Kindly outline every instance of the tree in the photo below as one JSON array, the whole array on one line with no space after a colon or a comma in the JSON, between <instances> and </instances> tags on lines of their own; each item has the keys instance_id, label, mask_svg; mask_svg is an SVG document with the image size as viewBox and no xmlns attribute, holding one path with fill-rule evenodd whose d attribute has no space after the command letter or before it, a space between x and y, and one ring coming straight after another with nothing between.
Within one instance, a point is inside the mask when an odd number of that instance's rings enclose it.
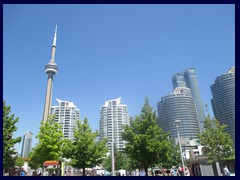
<instances>
[{"instance_id":1,"label":"tree","mask_svg":"<svg viewBox=\"0 0 240 180\"><path fill-rule=\"evenodd\" d=\"M95 142L95 140L98 134L97 132L94 133L89 126L87 118L85 118L82 124L79 120L77 123L77 127L74 131L74 137L73 141L66 141L63 147L63 156L71 159L71 165L75 168L82 168L83 170L83 176L85 176L85 169L87 168L91 168L97 165L101 164L101 163L105 156L108 149L107 150L106 144L106 140L102 141Z\"/></svg>"},{"instance_id":2,"label":"tree","mask_svg":"<svg viewBox=\"0 0 240 180\"><path fill-rule=\"evenodd\" d=\"M157 125L157 121L156 112L152 112L152 108L149 104L148 98L146 98L144 105L141 111L141 114L136 116L134 120L132 120L130 126L126 125L122 134L123 139L127 141L125 152L130 156L134 163L133 166L140 166L137 168L142 169L143 167L148 177L148 168L157 165L162 159L160 157L167 153L165 150L165 144L168 140L168 133L164 133L162 129Z\"/></svg>"},{"instance_id":3,"label":"tree","mask_svg":"<svg viewBox=\"0 0 240 180\"><path fill-rule=\"evenodd\" d=\"M28 163L29 167L30 167L35 170L40 167L42 167L44 160L45 162L44 156L42 156L41 149L42 148L39 144L31 150L29 154L30 160L29 165Z\"/></svg>"},{"instance_id":4,"label":"tree","mask_svg":"<svg viewBox=\"0 0 240 180\"><path fill-rule=\"evenodd\" d=\"M122 151L115 150L114 153L115 151L114 155L115 159L114 163L115 161L115 170L117 171L123 169L129 170L128 169L129 163L130 161L128 157L127 158L127 154ZM105 169L110 172L112 172L112 154L109 155L109 156L104 159L102 164L104 168Z\"/></svg>"},{"instance_id":5,"label":"tree","mask_svg":"<svg viewBox=\"0 0 240 180\"><path fill-rule=\"evenodd\" d=\"M3 101L3 167L4 171L7 170L10 174L10 169L14 168L17 157L17 153L14 148L14 145L21 142L21 137L13 138L13 134L17 129L16 125L15 125L19 120L19 118L14 118L15 115L14 114L10 115L11 111L11 107L10 106L6 106L5 101Z\"/></svg>"},{"instance_id":6,"label":"tree","mask_svg":"<svg viewBox=\"0 0 240 180\"><path fill-rule=\"evenodd\" d=\"M208 115L204 122L204 129L201 134L198 134L198 138L199 138L198 142L203 146L204 146L204 153L205 151L208 157L208 162L211 163L223 160L230 160L234 159L235 155L234 146L233 148L233 143L228 133L224 132L224 129L228 126L224 124L222 126L217 119L215 118L214 117L212 121L209 113Z\"/></svg>"},{"instance_id":7,"label":"tree","mask_svg":"<svg viewBox=\"0 0 240 180\"><path fill-rule=\"evenodd\" d=\"M181 155L180 157L179 147L178 145L176 146L173 141L169 140L170 141L163 140L162 143L163 144L165 145L161 147L162 152L160 158L161 159L160 162L162 163L158 164L162 167L167 168L165 169L170 169L172 166L173 165L177 166L181 161Z\"/></svg>"},{"instance_id":8,"label":"tree","mask_svg":"<svg viewBox=\"0 0 240 180\"><path fill-rule=\"evenodd\" d=\"M23 158L19 157L18 156L15 163L15 167L16 166L20 168L20 172L21 171L23 164L24 166L24 162Z\"/></svg>"},{"instance_id":9,"label":"tree","mask_svg":"<svg viewBox=\"0 0 240 180\"><path fill-rule=\"evenodd\" d=\"M39 138L39 142L35 148L30 152L30 158L31 160L30 165L34 168L38 167L42 167L44 161L51 160L59 160L62 156L62 145L64 141L62 132L61 127L58 123L54 121L55 117L54 115L50 115L45 123L41 123L40 131L35 138Z\"/></svg>"},{"instance_id":10,"label":"tree","mask_svg":"<svg viewBox=\"0 0 240 180\"><path fill-rule=\"evenodd\" d=\"M16 159L15 165L21 168L24 164L24 162L23 158L19 157Z\"/></svg>"}]
</instances>

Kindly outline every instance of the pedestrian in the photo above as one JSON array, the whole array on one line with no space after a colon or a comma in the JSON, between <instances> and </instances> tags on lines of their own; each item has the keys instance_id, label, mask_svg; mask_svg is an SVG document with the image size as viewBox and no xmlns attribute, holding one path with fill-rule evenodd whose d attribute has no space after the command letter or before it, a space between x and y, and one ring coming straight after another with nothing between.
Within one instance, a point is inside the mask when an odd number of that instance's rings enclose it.
<instances>
[{"instance_id":1,"label":"pedestrian","mask_svg":"<svg viewBox=\"0 0 240 180\"><path fill-rule=\"evenodd\" d=\"M230 176L230 173L227 167L227 165L225 165L223 170L224 174L224 176Z\"/></svg>"},{"instance_id":2,"label":"pedestrian","mask_svg":"<svg viewBox=\"0 0 240 180\"><path fill-rule=\"evenodd\" d=\"M45 169L44 168L43 176L48 176L48 171Z\"/></svg>"},{"instance_id":3,"label":"pedestrian","mask_svg":"<svg viewBox=\"0 0 240 180\"><path fill-rule=\"evenodd\" d=\"M20 176L25 176L25 174L24 170L22 170Z\"/></svg>"},{"instance_id":4,"label":"pedestrian","mask_svg":"<svg viewBox=\"0 0 240 180\"><path fill-rule=\"evenodd\" d=\"M171 176L178 176L176 166L172 166L172 169L170 171Z\"/></svg>"},{"instance_id":5,"label":"pedestrian","mask_svg":"<svg viewBox=\"0 0 240 180\"><path fill-rule=\"evenodd\" d=\"M3 176L9 176L9 175L8 171L6 171Z\"/></svg>"},{"instance_id":6,"label":"pedestrian","mask_svg":"<svg viewBox=\"0 0 240 180\"><path fill-rule=\"evenodd\" d=\"M190 173L188 167L185 167L185 174L186 176L190 176Z\"/></svg>"},{"instance_id":7,"label":"pedestrian","mask_svg":"<svg viewBox=\"0 0 240 180\"><path fill-rule=\"evenodd\" d=\"M178 168L178 172L179 176L184 176L184 168L181 164Z\"/></svg>"},{"instance_id":8,"label":"pedestrian","mask_svg":"<svg viewBox=\"0 0 240 180\"><path fill-rule=\"evenodd\" d=\"M36 176L36 174L37 174L35 170L33 170L32 175L32 176Z\"/></svg>"},{"instance_id":9,"label":"pedestrian","mask_svg":"<svg viewBox=\"0 0 240 180\"><path fill-rule=\"evenodd\" d=\"M184 170L182 165L180 164L179 163L178 172L179 177L180 176L184 176Z\"/></svg>"}]
</instances>

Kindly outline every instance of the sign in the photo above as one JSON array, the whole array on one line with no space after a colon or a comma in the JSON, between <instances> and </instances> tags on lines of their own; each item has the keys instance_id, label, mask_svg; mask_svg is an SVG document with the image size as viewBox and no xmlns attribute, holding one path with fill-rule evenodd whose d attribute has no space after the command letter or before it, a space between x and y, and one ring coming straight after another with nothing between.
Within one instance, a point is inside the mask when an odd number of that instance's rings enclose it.
<instances>
[{"instance_id":1,"label":"sign","mask_svg":"<svg viewBox=\"0 0 240 180\"><path fill-rule=\"evenodd\" d=\"M183 146L181 147L185 150L194 149L198 149L198 146Z\"/></svg>"}]
</instances>

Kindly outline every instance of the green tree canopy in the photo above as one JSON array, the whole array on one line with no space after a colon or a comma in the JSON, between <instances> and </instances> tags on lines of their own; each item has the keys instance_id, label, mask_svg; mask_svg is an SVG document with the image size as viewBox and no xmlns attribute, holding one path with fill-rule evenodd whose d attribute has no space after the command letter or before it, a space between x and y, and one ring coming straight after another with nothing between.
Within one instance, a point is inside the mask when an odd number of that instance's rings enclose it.
<instances>
[{"instance_id":1,"label":"green tree canopy","mask_svg":"<svg viewBox=\"0 0 240 180\"><path fill-rule=\"evenodd\" d=\"M144 105L141 111L141 114L136 116L134 120L131 120L130 126L126 125L122 134L124 140L128 141L127 142L125 151L135 163L131 166L138 166L139 169L144 169L147 176L148 174L147 168L152 167L158 164L162 161L168 151L167 147L171 148L171 146L165 146L168 142L168 133L164 133L162 129L157 125L157 121L156 112L152 112L152 107L150 106L148 98L146 98Z\"/></svg>"},{"instance_id":2,"label":"green tree canopy","mask_svg":"<svg viewBox=\"0 0 240 180\"><path fill-rule=\"evenodd\" d=\"M22 167L24 165L24 161L23 158L19 157L16 159L16 161L15 165L19 167Z\"/></svg>"},{"instance_id":3,"label":"green tree canopy","mask_svg":"<svg viewBox=\"0 0 240 180\"><path fill-rule=\"evenodd\" d=\"M180 149L180 148L177 144L176 146L172 140L163 140L162 143L160 157L159 156L160 160L159 167L163 167L167 169L171 169L172 166L179 166L177 165L181 162Z\"/></svg>"},{"instance_id":4,"label":"green tree canopy","mask_svg":"<svg viewBox=\"0 0 240 180\"><path fill-rule=\"evenodd\" d=\"M10 172L10 168L14 168L16 161L17 157L17 153L14 148L14 145L21 142L21 137L13 138L13 133L18 130L15 124L19 121L19 118L14 118L15 115L14 114L10 115L11 111L11 107L6 105L4 100L3 102L3 167L4 171L7 170Z\"/></svg>"},{"instance_id":5,"label":"green tree canopy","mask_svg":"<svg viewBox=\"0 0 240 180\"><path fill-rule=\"evenodd\" d=\"M125 152L116 150L114 150L115 168L116 171L123 169L128 170L130 170L129 165L130 167L130 161L131 161ZM108 154L110 155L104 159L102 164L104 168L105 169L110 172L112 172L112 154Z\"/></svg>"},{"instance_id":6,"label":"green tree canopy","mask_svg":"<svg viewBox=\"0 0 240 180\"><path fill-rule=\"evenodd\" d=\"M208 114L208 115L204 122L204 129L201 134L198 134L198 138L199 138L198 142L203 146L204 146L204 151L207 155L210 163L223 160L230 160L235 158L235 153L232 140L231 139L229 134L223 131L228 126L226 125L221 125L217 119L215 118L211 119L210 114Z\"/></svg>"},{"instance_id":7,"label":"green tree canopy","mask_svg":"<svg viewBox=\"0 0 240 180\"><path fill-rule=\"evenodd\" d=\"M58 123L54 121L55 116L51 115L45 123L41 123L40 131L37 135L36 137L38 138L39 142L35 148L30 152L30 157L31 161L30 166L34 167L42 167L44 161L51 160L59 160L62 156L62 145L64 141L62 132L61 127Z\"/></svg>"},{"instance_id":8,"label":"green tree canopy","mask_svg":"<svg viewBox=\"0 0 240 180\"><path fill-rule=\"evenodd\" d=\"M74 137L73 141L66 141L63 148L64 156L64 157L72 159L71 160L71 165L75 168L82 168L83 170L83 176L85 176L85 169L87 168L91 168L97 165L101 164L101 163L105 156L107 151L106 142L106 140L96 142L95 140L97 136L97 132L93 133L89 125L86 117L83 122L79 121L77 123L77 127L74 131Z\"/></svg>"},{"instance_id":9,"label":"green tree canopy","mask_svg":"<svg viewBox=\"0 0 240 180\"><path fill-rule=\"evenodd\" d=\"M42 147L39 144L31 150L29 154L30 160L29 165L28 163L29 167L30 167L35 170L38 168L43 166L43 163L45 160L44 156L42 156L43 154L41 152Z\"/></svg>"}]
</instances>

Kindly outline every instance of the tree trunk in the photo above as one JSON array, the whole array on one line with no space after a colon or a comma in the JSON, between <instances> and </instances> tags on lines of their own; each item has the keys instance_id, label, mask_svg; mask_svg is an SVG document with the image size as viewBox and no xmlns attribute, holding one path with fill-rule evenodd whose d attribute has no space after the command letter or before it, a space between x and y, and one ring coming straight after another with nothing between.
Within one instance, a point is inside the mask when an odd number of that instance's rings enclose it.
<instances>
[{"instance_id":1,"label":"tree trunk","mask_svg":"<svg viewBox=\"0 0 240 180\"><path fill-rule=\"evenodd\" d=\"M85 166L83 169L83 176L85 176Z\"/></svg>"},{"instance_id":2,"label":"tree trunk","mask_svg":"<svg viewBox=\"0 0 240 180\"><path fill-rule=\"evenodd\" d=\"M146 176L148 176L148 168L144 168L146 173Z\"/></svg>"}]
</instances>

